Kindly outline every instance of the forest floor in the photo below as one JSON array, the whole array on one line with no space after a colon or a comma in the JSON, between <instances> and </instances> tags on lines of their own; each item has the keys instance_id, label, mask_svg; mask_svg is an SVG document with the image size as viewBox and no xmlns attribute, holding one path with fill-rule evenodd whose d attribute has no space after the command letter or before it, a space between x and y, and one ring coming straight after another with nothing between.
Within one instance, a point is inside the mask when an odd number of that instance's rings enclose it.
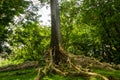
<instances>
[{"instance_id":1,"label":"forest floor","mask_svg":"<svg viewBox=\"0 0 120 80\"><path fill-rule=\"evenodd\" d=\"M15 65L11 65L5 66L0 68L0 80L36 80L38 73L39 66L37 65L39 65L38 61L29 61L25 62L21 64ZM75 63L77 63L83 67L87 69L91 72L95 72L105 76L109 78L109 80L120 80L120 65L111 64L107 63L102 63L97 60L96 59L83 56L78 56L78 58L76 58L78 62ZM43 80L74 80L72 79L77 80L103 80L99 78L94 76L90 77L91 76L63 76L56 74L50 73L44 77Z\"/></svg>"},{"instance_id":2,"label":"forest floor","mask_svg":"<svg viewBox=\"0 0 120 80\"><path fill-rule=\"evenodd\" d=\"M37 76L37 72L39 72L35 69L37 68L26 68L28 69L23 69L11 71L0 72L0 80L35 80ZM101 79L93 77L78 76L62 76L55 74L51 74L51 73L47 75L42 79L45 80L101 80ZM113 71L107 70L96 69L92 69L94 72L99 73L105 76L109 77L109 80L120 80L120 70Z\"/></svg>"}]
</instances>

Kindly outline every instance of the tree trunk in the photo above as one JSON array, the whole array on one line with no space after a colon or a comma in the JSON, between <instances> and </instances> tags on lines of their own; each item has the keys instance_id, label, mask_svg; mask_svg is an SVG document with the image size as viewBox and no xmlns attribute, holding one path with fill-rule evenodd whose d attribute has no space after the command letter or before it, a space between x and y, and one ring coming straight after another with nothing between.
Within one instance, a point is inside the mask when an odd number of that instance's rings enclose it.
<instances>
[{"instance_id":1,"label":"tree trunk","mask_svg":"<svg viewBox=\"0 0 120 80\"><path fill-rule=\"evenodd\" d=\"M57 65L60 60L59 49L61 45L61 40L60 27L60 20L59 9L58 0L50 0L51 10L51 27L52 25L51 32L51 39L50 48L52 48L53 62L54 60Z\"/></svg>"}]
</instances>

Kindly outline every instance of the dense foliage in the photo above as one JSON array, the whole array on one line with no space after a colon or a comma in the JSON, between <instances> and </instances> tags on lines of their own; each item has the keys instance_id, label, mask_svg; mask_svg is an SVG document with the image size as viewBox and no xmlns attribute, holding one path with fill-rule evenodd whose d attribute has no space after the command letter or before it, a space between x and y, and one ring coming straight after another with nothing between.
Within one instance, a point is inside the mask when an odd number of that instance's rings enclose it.
<instances>
[{"instance_id":1,"label":"dense foliage","mask_svg":"<svg viewBox=\"0 0 120 80\"><path fill-rule=\"evenodd\" d=\"M40 55L43 55L45 52L47 48L50 41L50 29L47 27L43 27L38 25L38 23L28 23L26 24L25 24L21 26L16 26L15 30L14 31L11 35L9 39L10 39L11 50L12 50L14 55L13 58L15 59L32 60L40 60L42 56Z\"/></svg>"},{"instance_id":2,"label":"dense foliage","mask_svg":"<svg viewBox=\"0 0 120 80\"><path fill-rule=\"evenodd\" d=\"M117 0L110 0L112 1L106 0L91 0L87 1L89 0L84 0L82 6L83 4L82 9L83 9L82 12L83 19L82 21L87 24L90 25L95 26L96 28L96 33L95 33L99 38L100 41L99 42L96 46L96 44L93 44L94 48L93 48L95 53L93 54L96 56L100 56L98 55L102 56L102 60L104 60L108 62L112 62L119 63L120 57L120 53L119 55L120 51L119 52L120 48L120 36L119 38L120 31L119 26L120 28L120 19L119 21L120 15L120 2Z\"/></svg>"},{"instance_id":3,"label":"dense foliage","mask_svg":"<svg viewBox=\"0 0 120 80\"><path fill-rule=\"evenodd\" d=\"M25 8L26 8L28 4L29 3L23 0L1 0L0 3L0 24L3 25L8 25L8 22L9 24L12 20L13 21L14 14L15 15L19 15L19 13L23 13Z\"/></svg>"},{"instance_id":4,"label":"dense foliage","mask_svg":"<svg viewBox=\"0 0 120 80\"><path fill-rule=\"evenodd\" d=\"M17 16L21 13L23 13L28 4L28 2L23 0L0 0L0 53L1 53L7 50L8 54L10 50L9 50L7 46L4 46L4 44L7 40L7 38L11 32L10 33L10 28L9 25L8 27L9 23L13 23L14 22L13 19L16 14Z\"/></svg>"},{"instance_id":5,"label":"dense foliage","mask_svg":"<svg viewBox=\"0 0 120 80\"><path fill-rule=\"evenodd\" d=\"M118 0L111 1L105 0L97 1L99 0L85 0L81 1L77 0L72 0L70 1L64 1L61 5L61 22L63 34L63 43L64 47L70 51L75 54L84 54L84 55L96 57L102 61L113 62L118 63L120 62L119 45L120 45L119 40L120 40L119 33L120 32L119 27L120 26L119 24L120 22L118 18L120 18L120 14L119 7L120 4ZM66 42L67 40L67 44Z\"/></svg>"}]
</instances>

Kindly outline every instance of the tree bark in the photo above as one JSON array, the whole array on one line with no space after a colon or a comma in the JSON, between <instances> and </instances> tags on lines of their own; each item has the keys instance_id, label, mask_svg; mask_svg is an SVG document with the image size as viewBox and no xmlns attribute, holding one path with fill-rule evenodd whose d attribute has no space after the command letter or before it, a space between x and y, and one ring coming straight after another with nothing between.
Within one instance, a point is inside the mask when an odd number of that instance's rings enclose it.
<instances>
[{"instance_id":1,"label":"tree bark","mask_svg":"<svg viewBox=\"0 0 120 80\"><path fill-rule=\"evenodd\" d=\"M50 0L51 2L50 1L51 9L51 27L52 25L51 32L51 40L50 47L58 47L58 49L60 44L61 46L61 40L60 27L60 20L59 9L58 0Z\"/></svg>"},{"instance_id":2,"label":"tree bark","mask_svg":"<svg viewBox=\"0 0 120 80\"><path fill-rule=\"evenodd\" d=\"M59 9L58 0L50 0L51 10L51 39L50 48L52 48L53 61L57 64L60 62L60 58L61 58L59 54L60 52L59 53L59 49L61 46L61 39L60 26L60 18Z\"/></svg>"}]
</instances>

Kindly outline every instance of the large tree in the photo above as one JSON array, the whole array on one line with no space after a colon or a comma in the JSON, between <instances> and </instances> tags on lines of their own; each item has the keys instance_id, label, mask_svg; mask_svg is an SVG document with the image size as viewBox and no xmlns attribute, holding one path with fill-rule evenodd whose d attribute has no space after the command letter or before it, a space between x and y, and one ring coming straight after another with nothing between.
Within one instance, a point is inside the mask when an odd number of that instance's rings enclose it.
<instances>
[{"instance_id":1,"label":"large tree","mask_svg":"<svg viewBox=\"0 0 120 80\"><path fill-rule=\"evenodd\" d=\"M90 72L87 72L86 69L82 68L81 66L76 64L75 62L77 61L74 59L78 57L76 56L71 54L63 49L61 45L61 39L60 26L60 22L59 7L58 0L50 0L51 10L51 21L52 19L51 23L52 27L51 25L51 40L50 47L44 56L45 64L44 66L43 64L43 67L39 69L39 75L38 73L39 77L38 80L41 80L43 76L47 74L49 72L55 72L65 76L66 75L70 74L71 75L81 75L94 76L98 76L104 79L104 80L108 80L107 78L99 74Z\"/></svg>"}]
</instances>

